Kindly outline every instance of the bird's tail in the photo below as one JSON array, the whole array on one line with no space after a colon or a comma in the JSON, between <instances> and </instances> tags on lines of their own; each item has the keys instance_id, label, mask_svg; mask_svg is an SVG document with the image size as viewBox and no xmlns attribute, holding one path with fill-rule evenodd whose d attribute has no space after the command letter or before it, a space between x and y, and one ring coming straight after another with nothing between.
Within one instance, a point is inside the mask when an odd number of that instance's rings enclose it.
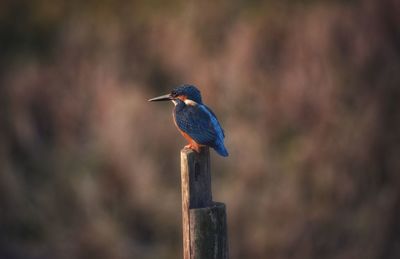
<instances>
[{"instance_id":1,"label":"bird's tail","mask_svg":"<svg viewBox=\"0 0 400 259\"><path fill-rule=\"evenodd\" d=\"M223 143L216 145L213 147L218 154L225 157L229 156L229 154Z\"/></svg>"}]
</instances>

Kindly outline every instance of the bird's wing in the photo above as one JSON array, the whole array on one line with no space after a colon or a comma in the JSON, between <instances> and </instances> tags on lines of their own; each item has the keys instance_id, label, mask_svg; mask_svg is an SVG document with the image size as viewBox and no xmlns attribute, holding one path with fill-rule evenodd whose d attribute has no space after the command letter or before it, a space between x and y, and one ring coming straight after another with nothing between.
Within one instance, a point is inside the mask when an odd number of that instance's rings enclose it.
<instances>
[{"instance_id":1,"label":"bird's wing","mask_svg":"<svg viewBox=\"0 0 400 259\"><path fill-rule=\"evenodd\" d=\"M215 128L215 123L216 119L203 105L196 105L194 106L188 105L180 111L175 113L175 117L176 123L179 128L186 133L198 143L200 144L209 145L215 141L218 136L218 132Z\"/></svg>"},{"instance_id":2,"label":"bird's wing","mask_svg":"<svg viewBox=\"0 0 400 259\"><path fill-rule=\"evenodd\" d=\"M216 116L212 110L205 105L204 106L211 115L215 118L217 123L218 123L218 127L220 128L222 132L222 136L225 137L224 131L220 124L219 124L217 116Z\"/></svg>"}]
</instances>

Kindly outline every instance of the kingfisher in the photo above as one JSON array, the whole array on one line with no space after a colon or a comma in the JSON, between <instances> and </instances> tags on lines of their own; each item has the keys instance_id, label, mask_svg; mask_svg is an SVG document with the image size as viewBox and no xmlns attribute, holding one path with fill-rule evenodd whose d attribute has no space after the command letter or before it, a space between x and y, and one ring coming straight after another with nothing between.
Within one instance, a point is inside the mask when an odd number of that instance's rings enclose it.
<instances>
[{"instance_id":1,"label":"kingfisher","mask_svg":"<svg viewBox=\"0 0 400 259\"><path fill-rule=\"evenodd\" d=\"M174 124L183 136L189 143L185 148L189 148L199 153L202 146L207 146L211 147L220 155L225 157L229 155L224 143L225 134L216 116L210 108L203 104L200 91L193 85L184 84L175 88L168 94L147 100L151 102L156 101L172 101L175 106L173 112L173 116Z\"/></svg>"}]
</instances>

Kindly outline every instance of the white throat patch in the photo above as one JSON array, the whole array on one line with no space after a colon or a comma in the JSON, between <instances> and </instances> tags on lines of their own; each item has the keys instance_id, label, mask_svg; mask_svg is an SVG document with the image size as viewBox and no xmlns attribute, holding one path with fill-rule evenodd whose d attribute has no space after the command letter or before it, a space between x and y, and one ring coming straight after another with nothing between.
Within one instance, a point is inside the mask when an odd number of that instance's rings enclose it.
<instances>
[{"instance_id":1,"label":"white throat patch","mask_svg":"<svg viewBox=\"0 0 400 259\"><path fill-rule=\"evenodd\" d=\"M198 104L194 101L189 99L185 99L184 101L186 105L194 106Z\"/></svg>"}]
</instances>

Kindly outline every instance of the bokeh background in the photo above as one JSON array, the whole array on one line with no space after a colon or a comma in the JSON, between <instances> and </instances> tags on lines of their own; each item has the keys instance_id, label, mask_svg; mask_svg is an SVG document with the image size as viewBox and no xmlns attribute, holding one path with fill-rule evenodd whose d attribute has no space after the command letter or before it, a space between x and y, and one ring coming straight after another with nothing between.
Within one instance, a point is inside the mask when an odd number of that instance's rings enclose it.
<instances>
[{"instance_id":1,"label":"bokeh background","mask_svg":"<svg viewBox=\"0 0 400 259\"><path fill-rule=\"evenodd\" d=\"M179 161L179 150L186 143L173 126L171 114L172 103L148 103L147 99L165 93L181 83L192 83L199 87L207 104L216 112L224 127L230 156L226 159L212 153L213 197L227 204L230 254L232 259L253 258L335 259L358 258L400 259L400 93L400 5L398 0L303 1L180 1L125 1L1 0L0 9L0 259L140 258L145 259L181 258L181 203Z\"/></svg>"}]
</instances>

